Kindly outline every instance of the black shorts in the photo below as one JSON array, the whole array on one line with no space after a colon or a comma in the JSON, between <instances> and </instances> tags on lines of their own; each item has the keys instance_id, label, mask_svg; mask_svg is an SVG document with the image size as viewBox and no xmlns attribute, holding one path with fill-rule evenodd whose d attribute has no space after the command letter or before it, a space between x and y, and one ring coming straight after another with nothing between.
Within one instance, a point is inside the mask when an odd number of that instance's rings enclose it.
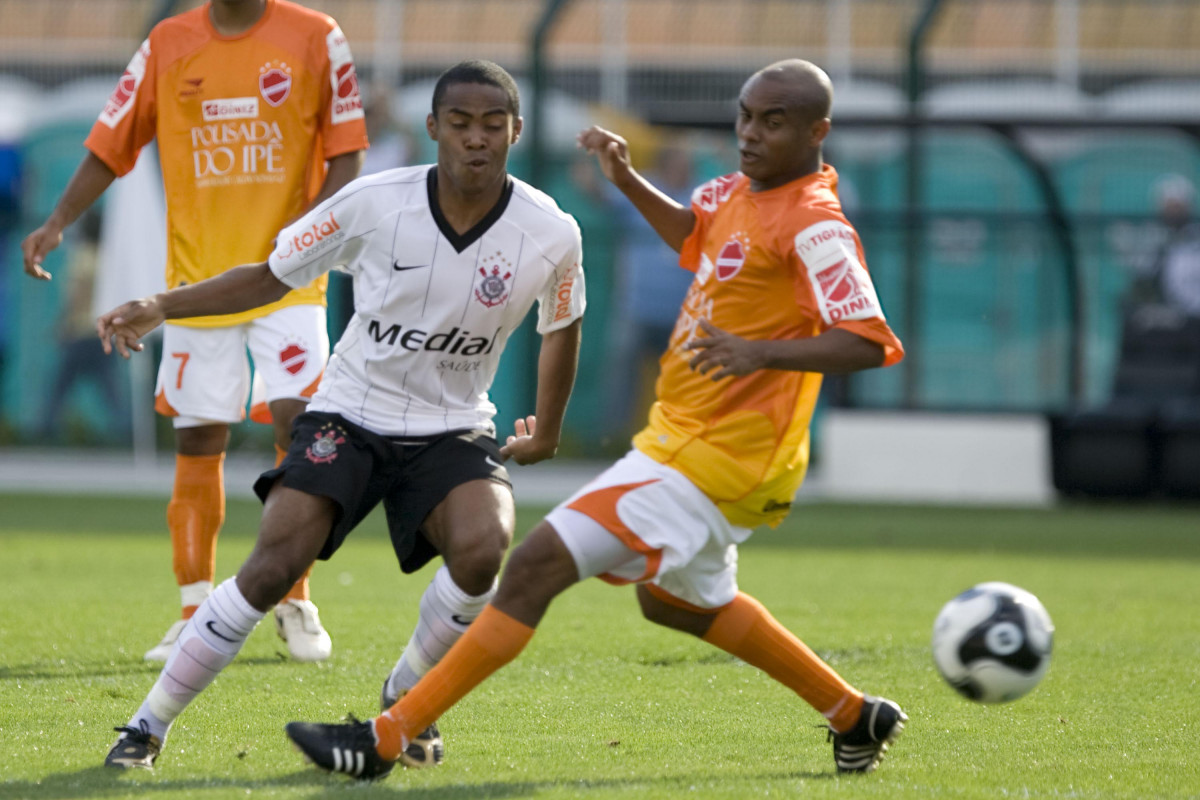
<instances>
[{"instance_id":1,"label":"black shorts","mask_svg":"<svg viewBox=\"0 0 1200 800\"><path fill-rule=\"evenodd\" d=\"M332 499L339 509L332 530L318 557L327 560L341 545L348 533L383 500L392 545L404 573L414 572L439 553L420 530L428 514L458 485L477 479L492 480L511 489L511 482L495 439L479 430L459 430L431 436L391 439L368 431L335 414L305 411L294 420L290 449L279 466L260 475L253 488L263 502L278 478L285 487Z\"/></svg>"}]
</instances>

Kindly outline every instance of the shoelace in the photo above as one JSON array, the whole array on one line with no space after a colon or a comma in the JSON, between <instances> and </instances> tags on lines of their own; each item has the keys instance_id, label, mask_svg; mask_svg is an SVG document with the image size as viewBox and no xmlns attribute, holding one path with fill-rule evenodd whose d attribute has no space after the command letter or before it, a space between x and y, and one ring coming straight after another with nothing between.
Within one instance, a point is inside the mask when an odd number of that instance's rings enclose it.
<instances>
[{"instance_id":1,"label":"shoelace","mask_svg":"<svg viewBox=\"0 0 1200 800\"><path fill-rule=\"evenodd\" d=\"M139 727L135 728L128 725L116 727L112 730L125 735L121 738L129 738L136 742L144 743L148 742L151 735L148 724L145 720L139 720Z\"/></svg>"}]
</instances>

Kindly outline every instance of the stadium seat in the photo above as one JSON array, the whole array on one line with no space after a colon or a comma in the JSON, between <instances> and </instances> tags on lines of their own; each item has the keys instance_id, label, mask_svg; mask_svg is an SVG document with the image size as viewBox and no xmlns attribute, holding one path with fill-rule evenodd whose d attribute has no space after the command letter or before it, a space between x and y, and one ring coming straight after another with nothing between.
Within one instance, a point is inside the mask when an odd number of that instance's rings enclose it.
<instances>
[{"instance_id":1,"label":"stadium seat","mask_svg":"<svg viewBox=\"0 0 1200 800\"><path fill-rule=\"evenodd\" d=\"M1116 400L1101 408L1050 416L1053 484L1058 491L1067 495L1136 497L1150 495L1156 484L1154 442L1151 435L1155 417L1153 406L1145 402L1126 400Z\"/></svg>"},{"instance_id":2,"label":"stadium seat","mask_svg":"<svg viewBox=\"0 0 1200 800\"><path fill-rule=\"evenodd\" d=\"M1200 394L1191 397L1177 398L1165 404L1155 427L1156 447L1159 457L1159 479L1162 490L1170 496L1193 498L1200 497Z\"/></svg>"},{"instance_id":3,"label":"stadium seat","mask_svg":"<svg viewBox=\"0 0 1200 800\"><path fill-rule=\"evenodd\" d=\"M1189 320L1163 307L1144 307L1129 313L1125 323L1113 389L1113 397L1141 399L1161 405L1177 398L1200 396L1200 320Z\"/></svg>"}]
</instances>

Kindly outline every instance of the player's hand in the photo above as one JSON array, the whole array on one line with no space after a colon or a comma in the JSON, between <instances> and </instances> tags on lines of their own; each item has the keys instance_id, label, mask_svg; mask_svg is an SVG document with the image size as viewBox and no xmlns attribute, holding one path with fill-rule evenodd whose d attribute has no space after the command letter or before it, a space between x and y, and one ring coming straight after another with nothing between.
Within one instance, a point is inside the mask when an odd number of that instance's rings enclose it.
<instances>
[{"instance_id":1,"label":"player's hand","mask_svg":"<svg viewBox=\"0 0 1200 800\"><path fill-rule=\"evenodd\" d=\"M557 441L549 442L539 440L536 434L536 417L532 415L515 421L515 435L508 436L505 445L499 449L505 460L511 458L519 464L524 465L536 463L553 457L557 450Z\"/></svg>"},{"instance_id":2,"label":"player's hand","mask_svg":"<svg viewBox=\"0 0 1200 800\"><path fill-rule=\"evenodd\" d=\"M627 140L618 135L597 126L593 126L580 133L577 137L578 146L588 152L596 155L602 172L607 179L615 184L632 171Z\"/></svg>"},{"instance_id":3,"label":"player's hand","mask_svg":"<svg viewBox=\"0 0 1200 800\"><path fill-rule=\"evenodd\" d=\"M28 235L21 243L25 273L36 279L47 281L51 280L52 275L41 267L46 255L60 245L63 239L63 234L61 229L53 225L46 223Z\"/></svg>"},{"instance_id":4,"label":"player's hand","mask_svg":"<svg viewBox=\"0 0 1200 800\"><path fill-rule=\"evenodd\" d=\"M715 370L709 377L715 382L730 376L740 376L761 369L766 365L758 343L721 330L706 319L699 319L699 325L708 336L694 339L686 345L687 349L700 351L689 361L689 367L703 375Z\"/></svg>"},{"instance_id":5,"label":"player's hand","mask_svg":"<svg viewBox=\"0 0 1200 800\"><path fill-rule=\"evenodd\" d=\"M105 353L110 355L114 348L127 360L130 356L130 351L142 351L143 345L137 340L164 322L165 317L160 304L155 296L128 302L98 317L96 329Z\"/></svg>"}]
</instances>

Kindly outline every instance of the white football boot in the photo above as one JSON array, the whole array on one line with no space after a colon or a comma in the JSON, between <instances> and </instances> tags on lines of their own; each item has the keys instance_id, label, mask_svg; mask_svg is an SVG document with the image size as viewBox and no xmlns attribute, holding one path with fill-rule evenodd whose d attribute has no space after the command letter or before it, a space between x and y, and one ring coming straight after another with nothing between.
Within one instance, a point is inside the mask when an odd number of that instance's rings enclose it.
<instances>
[{"instance_id":1,"label":"white football boot","mask_svg":"<svg viewBox=\"0 0 1200 800\"><path fill-rule=\"evenodd\" d=\"M317 608L311 601L288 599L276 606L274 613L277 635L287 643L290 654L293 659L304 662L323 661L330 657L332 650L331 638L320 622Z\"/></svg>"},{"instance_id":2,"label":"white football boot","mask_svg":"<svg viewBox=\"0 0 1200 800\"><path fill-rule=\"evenodd\" d=\"M188 621L181 619L171 625L159 643L144 654L144 660L152 662L163 662L167 661L180 634Z\"/></svg>"}]
</instances>

